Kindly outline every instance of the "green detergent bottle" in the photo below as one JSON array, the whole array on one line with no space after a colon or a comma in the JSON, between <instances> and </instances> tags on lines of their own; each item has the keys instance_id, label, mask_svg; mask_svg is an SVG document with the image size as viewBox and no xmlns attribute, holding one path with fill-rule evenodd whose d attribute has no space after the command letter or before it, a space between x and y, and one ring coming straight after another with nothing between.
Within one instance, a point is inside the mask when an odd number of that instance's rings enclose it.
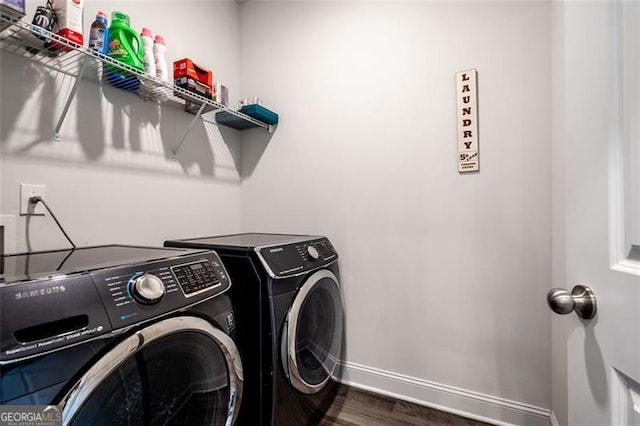
<instances>
[{"instance_id":1,"label":"green detergent bottle","mask_svg":"<svg viewBox=\"0 0 640 426\"><path fill-rule=\"evenodd\" d=\"M129 16L121 12L112 12L112 22L109 31L108 56L143 72L145 71L143 59L144 59L144 46L138 33L130 25L130 20ZM137 91L140 85L138 78L132 74L113 66L109 66L105 68L105 77L109 83L116 87L126 90L133 91Z\"/></svg>"}]
</instances>

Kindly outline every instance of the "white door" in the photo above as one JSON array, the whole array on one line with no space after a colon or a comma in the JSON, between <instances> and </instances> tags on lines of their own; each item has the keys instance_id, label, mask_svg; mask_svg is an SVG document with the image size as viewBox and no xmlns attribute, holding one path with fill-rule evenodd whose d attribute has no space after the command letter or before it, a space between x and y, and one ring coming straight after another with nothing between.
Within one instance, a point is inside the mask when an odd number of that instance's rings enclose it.
<instances>
[{"instance_id":1,"label":"white door","mask_svg":"<svg viewBox=\"0 0 640 426\"><path fill-rule=\"evenodd\" d=\"M552 2L553 126L553 286L570 289L577 284L586 284L592 288L597 299L597 315L591 320L580 319L575 313L561 316L552 314L552 408L560 425L640 425L640 271L638 258L640 215L639 211L640 129L639 105L640 55L640 1L603 1L593 2Z\"/></svg>"}]
</instances>

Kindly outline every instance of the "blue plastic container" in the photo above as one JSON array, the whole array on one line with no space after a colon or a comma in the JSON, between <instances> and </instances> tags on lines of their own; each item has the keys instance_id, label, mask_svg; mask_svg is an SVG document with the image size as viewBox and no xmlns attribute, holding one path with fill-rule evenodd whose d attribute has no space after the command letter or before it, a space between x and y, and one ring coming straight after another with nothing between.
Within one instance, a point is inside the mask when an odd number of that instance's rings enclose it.
<instances>
[{"instance_id":1,"label":"blue plastic container","mask_svg":"<svg viewBox=\"0 0 640 426\"><path fill-rule=\"evenodd\" d=\"M278 124L278 114L269 110L261 105L257 104L252 104L250 105L245 105L241 107L240 112L265 123L271 125Z\"/></svg>"}]
</instances>

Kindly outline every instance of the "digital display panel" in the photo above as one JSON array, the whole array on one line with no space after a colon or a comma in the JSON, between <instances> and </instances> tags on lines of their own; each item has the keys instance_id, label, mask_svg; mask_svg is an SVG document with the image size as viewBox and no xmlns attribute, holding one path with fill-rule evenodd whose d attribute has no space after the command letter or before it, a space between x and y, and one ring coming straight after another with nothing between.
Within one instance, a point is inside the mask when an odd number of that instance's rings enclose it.
<instances>
[{"instance_id":1,"label":"digital display panel","mask_svg":"<svg viewBox=\"0 0 640 426\"><path fill-rule=\"evenodd\" d=\"M186 264L173 266L171 268L184 293L187 297L205 290L214 288L220 285L218 278L215 273L213 268L207 260L202 260L202 261Z\"/></svg>"}]
</instances>

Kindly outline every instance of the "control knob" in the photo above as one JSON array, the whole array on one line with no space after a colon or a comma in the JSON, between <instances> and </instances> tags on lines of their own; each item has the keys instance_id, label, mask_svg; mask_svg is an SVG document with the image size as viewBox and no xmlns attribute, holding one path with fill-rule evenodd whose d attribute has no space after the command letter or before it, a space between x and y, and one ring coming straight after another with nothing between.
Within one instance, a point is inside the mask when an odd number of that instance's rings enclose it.
<instances>
[{"instance_id":1,"label":"control knob","mask_svg":"<svg viewBox=\"0 0 640 426\"><path fill-rule=\"evenodd\" d=\"M307 252L312 259L317 260L319 257L319 253L316 248L312 246L308 246L307 248Z\"/></svg>"},{"instance_id":2,"label":"control knob","mask_svg":"<svg viewBox=\"0 0 640 426\"><path fill-rule=\"evenodd\" d=\"M154 275L146 273L132 279L130 283L130 291L134 300L142 304L149 305L159 302L165 293L165 285L161 279Z\"/></svg>"}]
</instances>

